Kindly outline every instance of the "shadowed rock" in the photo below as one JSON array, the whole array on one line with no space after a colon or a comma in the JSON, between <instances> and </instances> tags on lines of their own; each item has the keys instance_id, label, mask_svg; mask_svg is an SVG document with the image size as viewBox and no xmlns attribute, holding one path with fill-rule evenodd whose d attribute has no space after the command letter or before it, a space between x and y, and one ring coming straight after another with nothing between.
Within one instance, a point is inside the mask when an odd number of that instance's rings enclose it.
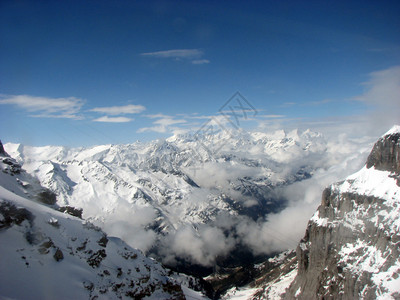
<instances>
[{"instance_id":1,"label":"shadowed rock","mask_svg":"<svg viewBox=\"0 0 400 300\"><path fill-rule=\"evenodd\" d=\"M373 166L378 170L394 172L398 174L400 173L400 132L399 132L386 135L380 139L375 144L367 160L366 168L370 168Z\"/></svg>"}]
</instances>

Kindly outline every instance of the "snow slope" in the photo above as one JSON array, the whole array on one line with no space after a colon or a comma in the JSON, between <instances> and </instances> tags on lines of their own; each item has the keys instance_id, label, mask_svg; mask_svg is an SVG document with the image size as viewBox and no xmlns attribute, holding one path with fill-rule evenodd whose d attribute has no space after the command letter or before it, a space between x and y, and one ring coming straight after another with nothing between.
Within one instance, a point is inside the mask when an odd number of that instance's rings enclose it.
<instances>
[{"instance_id":1,"label":"snow slope","mask_svg":"<svg viewBox=\"0 0 400 300\"><path fill-rule=\"evenodd\" d=\"M21 184L19 178L23 170L10 174L9 164L4 163L5 157L0 157L0 178L1 182L0 193L0 299L94 299L121 299L149 297L147 299L185 299L185 294L192 295L197 293L185 287L184 292L176 280L169 276L169 271L165 269L157 262L144 256L141 251L132 248L118 238L108 236L99 228L88 222L78 218L55 210L51 205L47 206L34 199L26 199L13 192L21 193L21 189L16 190Z\"/></svg>"}]
</instances>

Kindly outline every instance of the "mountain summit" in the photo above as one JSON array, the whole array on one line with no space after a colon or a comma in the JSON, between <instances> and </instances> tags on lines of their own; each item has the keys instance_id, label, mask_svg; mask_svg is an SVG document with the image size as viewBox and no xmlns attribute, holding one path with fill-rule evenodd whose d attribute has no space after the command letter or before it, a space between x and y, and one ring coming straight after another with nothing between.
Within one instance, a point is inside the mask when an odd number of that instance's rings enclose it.
<instances>
[{"instance_id":1,"label":"mountain summit","mask_svg":"<svg viewBox=\"0 0 400 300\"><path fill-rule=\"evenodd\" d=\"M394 172L398 174L400 173L400 126L395 126L390 130L382 137L378 141L374 146L367 160L367 168L373 167L378 170Z\"/></svg>"}]
</instances>

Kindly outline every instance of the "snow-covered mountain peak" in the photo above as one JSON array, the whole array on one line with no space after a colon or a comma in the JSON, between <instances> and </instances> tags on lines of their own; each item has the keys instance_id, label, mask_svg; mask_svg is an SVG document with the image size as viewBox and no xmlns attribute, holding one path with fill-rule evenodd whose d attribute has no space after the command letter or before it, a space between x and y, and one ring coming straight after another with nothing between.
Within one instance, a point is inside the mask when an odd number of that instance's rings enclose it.
<instances>
[{"instance_id":1,"label":"snow-covered mountain peak","mask_svg":"<svg viewBox=\"0 0 400 300\"><path fill-rule=\"evenodd\" d=\"M386 132L382 137L384 137L388 135L391 135L400 133L400 125L394 125L391 129Z\"/></svg>"},{"instance_id":2,"label":"snow-covered mountain peak","mask_svg":"<svg viewBox=\"0 0 400 300\"><path fill-rule=\"evenodd\" d=\"M394 126L382 137L376 142L367 160L366 166L369 168L373 167L376 169L384 171L395 172L398 176L400 173L400 126Z\"/></svg>"}]
</instances>

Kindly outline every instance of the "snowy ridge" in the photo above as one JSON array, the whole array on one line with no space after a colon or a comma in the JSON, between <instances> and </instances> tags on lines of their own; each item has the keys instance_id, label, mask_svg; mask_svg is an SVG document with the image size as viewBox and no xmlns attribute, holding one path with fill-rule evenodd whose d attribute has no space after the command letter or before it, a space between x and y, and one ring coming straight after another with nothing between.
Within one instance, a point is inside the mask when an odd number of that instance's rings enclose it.
<instances>
[{"instance_id":1,"label":"snowy ridge","mask_svg":"<svg viewBox=\"0 0 400 300\"><path fill-rule=\"evenodd\" d=\"M20 299L35 298L80 299L91 298L95 296L108 299L118 299L122 296L127 298L142 295L150 296L155 299L170 297L173 290L176 296L183 298L183 293L180 286L167 276L167 271L154 261L147 258L139 251L131 248L119 239L107 237L100 229L73 217L70 217L20 197L0 187L0 202L2 221L0 236L1 243L0 254L3 258L0 263L1 270L8 270L0 274L1 296ZM14 207L19 211L29 212L33 216L19 224L5 224L7 220L7 211ZM16 282L24 282L22 289L16 286Z\"/></svg>"},{"instance_id":2,"label":"snowy ridge","mask_svg":"<svg viewBox=\"0 0 400 300\"><path fill-rule=\"evenodd\" d=\"M19 187L22 170L17 173L9 173L9 165L2 160L0 164L1 169L0 204L0 269L0 298L11 299L122 299L147 297L149 299L185 299L185 295L200 295L187 287L182 288L180 283L169 275L170 271L166 270L157 262L144 256L142 252L132 248L118 238L107 236L99 227L73 216L60 212L33 199L29 200L11 192ZM29 188L28 181L23 189Z\"/></svg>"},{"instance_id":3,"label":"snowy ridge","mask_svg":"<svg viewBox=\"0 0 400 300\"><path fill-rule=\"evenodd\" d=\"M374 168L368 169L365 167L358 172L346 178L345 182L334 184L333 183L332 188L335 192L342 193L351 193L368 196L376 197L385 200L385 204L391 204L395 205L399 202L400 190L396 176L392 176L392 173L388 171L381 171Z\"/></svg>"},{"instance_id":4,"label":"snowy ridge","mask_svg":"<svg viewBox=\"0 0 400 300\"><path fill-rule=\"evenodd\" d=\"M400 125L394 125L391 129L386 132L382 137L384 137L388 135L392 135L398 133L400 133Z\"/></svg>"}]
</instances>

